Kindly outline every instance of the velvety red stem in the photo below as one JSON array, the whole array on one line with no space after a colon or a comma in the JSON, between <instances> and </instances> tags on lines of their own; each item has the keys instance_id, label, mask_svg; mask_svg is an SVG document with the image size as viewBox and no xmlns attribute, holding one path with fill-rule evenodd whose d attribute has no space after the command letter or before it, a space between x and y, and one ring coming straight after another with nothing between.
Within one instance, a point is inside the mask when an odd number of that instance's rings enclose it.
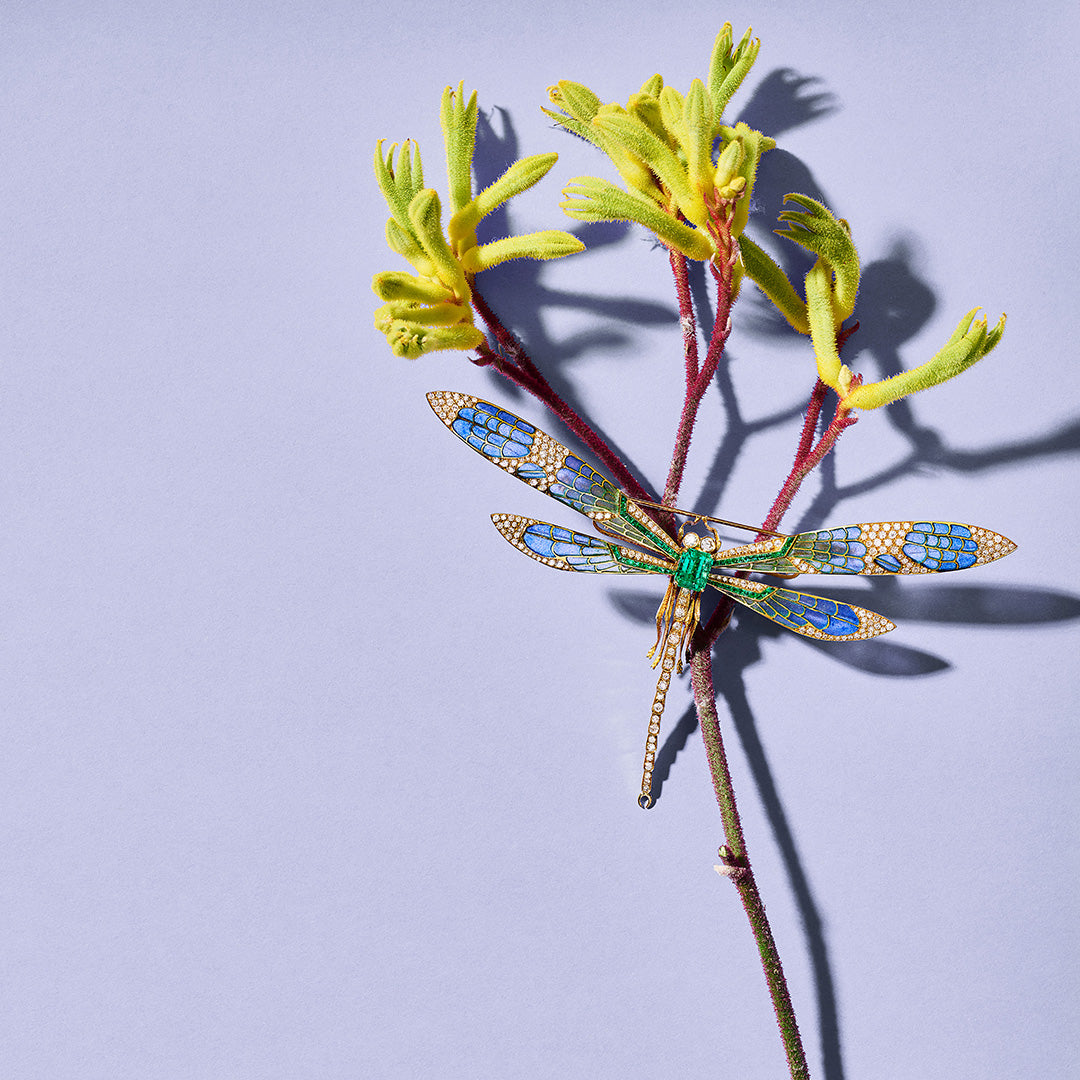
<instances>
[{"instance_id":1,"label":"velvety red stem","mask_svg":"<svg viewBox=\"0 0 1080 1080\"><path fill-rule=\"evenodd\" d=\"M710 651L695 653L691 661L691 679L709 767L721 814L726 843L720 852L724 875L731 879L738 892L756 941L785 1050L792 1080L808 1080L809 1072L794 1011L776 944L750 864L737 806L715 703Z\"/></svg>"},{"instance_id":2,"label":"velvety red stem","mask_svg":"<svg viewBox=\"0 0 1080 1080\"><path fill-rule=\"evenodd\" d=\"M679 309L683 341L686 375L686 383L688 388L693 385L698 375L698 347L695 317L690 289L686 256L672 247L669 251L669 260L672 270Z\"/></svg>"},{"instance_id":3,"label":"velvety red stem","mask_svg":"<svg viewBox=\"0 0 1080 1080\"><path fill-rule=\"evenodd\" d=\"M558 394L539 371L520 342L504 328L501 322L479 294L473 289L472 304L491 331L504 355L492 349L485 343L478 348L476 362L482 366L489 366L545 404L589 449L608 469L617 483L632 497L649 500L650 495L625 464L598 433Z\"/></svg>"},{"instance_id":4,"label":"velvety red stem","mask_svg":"<svg viewBox=\"0 0 1080 1080\"><path fill-rule=\"evenodd\" d=\"M712 677L712 644L729 622L734 604L729 598L722 598L710 619L695 635L691 663L691 678L695 702L715 794L720 808L727 845L720 850L724 873L735 884L756 941L793 1080L805 1080L809 1074L797 1022L774 939L751 868L737 808L716 707L716 697ZM821 462L842 432L857 419L841 409L815 446L813 441L827 389L819 379L812 392L792 468L763 525L763 529L775 530L806 476ZM841 345L848 333L839 334Z\"/></svg>"},{"instance_id":5,"label":"velvety red stem","mask_svg":"<svg viewBox=\"0 0 1080 1080\"><path fill-rule=\"evenodd\" d=\"M707 623L696 632L691 660L691 680L710 772L722 819L726 843L720 851L724 875L733 879L757 944L793 1080L806 1080L809 1074L797 1024L776 946L749 861L718 719L712 673L712 644L730 619L733 603L724 597ZM675 251L670 255L683 335L686 390L663 500L669 506L676 505L694 427L702 399L715 374L731 331L732 283L738 253L730 238L733 205L717 204L712 231L722 255L710 265L717 284L717 314L704 362L699 364L696 327L685 258ZM498 351L485 344L478 350L477 362L491 367L547 405L606 466L631 497L649 498L646 492L602 438L557 394L533 363L522 345L507 331L480 295L474 291L473 304L494 337ZM815 446L812 442L827 389L818 381L811 396L793 466L762 528L775 529L805 478L831 449L842 431L856 420L840 412Z\"/></svg>"},{"instance_id":6,"label":"velvety red stem","mask_svg":"<svg viewBox=\"0 0 1080 1080\"><path fill-rule=\"evenodd\" d=\"M856 422L858 418L846 412L839 412L816 446L800 460L796 462L763 524L763 531L775 530L807 475L819 464L833 447L841 432Z\"/></svg>"},{"instance_id":7,"label":"velvety red stem","mask_svg":"<svg viewBox=\"0 0 1080 1080\"><path fill-rule=\"evenodd\" d=\"M716 243L718 254L710 264L717 287L716 316L704 362L698 367L696 332L692 302L687 281L684 289L685 259L672 253L672 263L683 331L686 365L686 390L683 408L676 434L673 454L662 501L667 505L676 506L692 437L702 399L715 374L731 331L731 309L733 301L733 276L738 257L738 246L733 243L730 230L734 215L734 202L720 202L714 207L710 233Z\"/></svg>"},{"instance_id":8,"label":"velvety red stem","mask_svg":"<svg viewBox=\"0 0 1080 1080\"><path fill-rule=\"evenodd\" d=\"M793 466L763 524L760 536L771 530L776 530L783 516L789 508L804 479L824 458L833 448L841 433L857 421L857 417L842 408L838 410L833 420L817 444L810 448L826 393L827 387L818 379L812 392ZM858 327L857 323L837 334L838 351ZM856 386L861 380L861 376L854 376L851 386Z\"/></svg>"},{"instance_id":9,"label":"velvety red stem","mask_svg":"<svg viewBox=\"0 0 1080 1080\"><path fill-rule=\"evenodd\" d=\"M796 465L809 455L813 442L813 438L827 390L826 386L819 378L815 384L806 413L798 447L795 456Z\"/></svg>"}]
</instances>

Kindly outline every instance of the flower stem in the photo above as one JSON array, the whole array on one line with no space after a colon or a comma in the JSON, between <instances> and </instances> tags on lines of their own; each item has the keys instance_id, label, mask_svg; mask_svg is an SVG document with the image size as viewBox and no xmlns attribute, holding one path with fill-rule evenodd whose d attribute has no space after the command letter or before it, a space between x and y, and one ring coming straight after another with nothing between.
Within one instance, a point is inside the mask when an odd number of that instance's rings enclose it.
<instances>
[{"instance_id":1,"label":"flower stem","mask_svg":"<svg viewBox=\"0 0 1080 1080\"><path fill-rule=\"evenodd\" d=\"M751 867L740 820L717 711L712 672L712 647L717 636L729 623L734 603L724 596L706 625L695 636L690 668L693 693L714 790L719 805L726 843L719 851L723 866L717 869L732 880L738 892L756 942L781 1035L792 1080L807 1080L809 1072L796 1018L774 938ZM667 489L678 492L697 406L712 377L730 331L732 261L713 268L718 290L717 319L704 365L697 372L696 345L692 364L687 343L687 402L677 438ZM793 466L762 526L763 530L775 530L805 479L833 447L842 432L856 420L849 412L840 409L816 445L813 441L828 388L819 379L811 394ZM687 323L684 297L675 272L685 339ZM718 215L714 222L719 227L725 223Z\"/></svg>"},{"instance_id":2,"label":"flower stem","mask_svg":"<svg viewBox=\"0 0 1080 1080\"><path fill-rule=\"evenodd\" d=\"M734 202L721 202L715 209L712 232L720 253L710 265L717 287L717 309L709 344L704 361L699 368L695 318L688 282L685 257L673 250L670 254L683 332L686 378L686 391L683 408L676 434L673 454L662 501L671 507L677 504L694 427L703 397L714 377L732 328L731 310L734 299L733 276L738 257L737 245L732 243L730 231L734 213Z\"/></svg>"},{"instance_id":3,"label":"flower stem","mask_svg":"<svg viewBox=\"0 0 1080 1080\"><path fill-rule=\"evenodd\" d=\"M815 383L807 409L798 447L794 456L797 463L809 455L821 410L828 388L819 378Z\"/></svg>"},{"instance_id":4,"label":"flower stem","mask_svg":"<svg viewBox=\"0 0 1080 1080\"><path fill-rule=\"evenodd\" d=\"M695 315L689 285L689 278L686 256L672 247L669 251L669 261L671 265L679 308L686 368L686 383L689 388L698 377L698 347Z\"/></svg>"},{"instance_id":5,"label":"flower stem","mask_svg":"<svg viewBox=\"0 0 1080 1080\"><path fill-rule=\"evenodd\" d=\"M723 873L733 881L751 926L758 949L785 1050L791 1080L808 1080L809 1072L796 1018L775 941L750 864L735 797L715 703L710 650L696 652L691 659L691 680L708 762L720 810L726 843L719 853L724 865Z\"/></svg>"},{"instance_id":6,"label":"flower stem","mask_svg":"<svg viewBox=\"0 0 1080 1080\"><path fill-rule=\"evenodd\" d=\"M763 532L777 529L780 521L790 506L803 481L831 450L842 432L857 421L857 417L844 410L838 412L816 445L811 450L803 450L808 429L811 433L813 429L810 423L812 414L816 425L816 417L822 401L817 397L819 387L824 388L819 379L812 396L800 446L791 470L762 526Z\"/></svg>"},{"instance_id":7,"label":"flower stem","mask_svg":"<svg viewBox=\"0 0 1080 1080\"><path fill-rule=\"evenodd\" d=\"M749 860L719 722L712 672L712 645L730 620L733 603L726 597L721 600L708 623L697 631L690 663L692 687L712 781L720 811L725 840L720 852L722 875L732 878L747 916L758 949L782 1039L792 1080L808 1080L809 1073L799 1030L779 954ZM739 252L729 239L733 208L718 204L712 225L722 253L711 266L717 286L716 317L703 363L699 360L696 325L685 257L674 251L669 252L683 335L686 391L664 493L663 504L676 505L700 404L716 372L732 329L733 273ZM552 387L532 361L522 344L509 332L475 289L471 301L494 338L495 349L486 343L479 348L475 363L491 367L545 404L605 465L631 497L648 498L646 491L606 442ZM775 530L803 481L833 447L840 434L856 420L841 410L815 445L813 439L827 391L819 379L811 395L793 465L762 527Z\"/></svg>"},{"instance_id":8,"label":"flower stem","mask_svg":"<svg viewBox=\"0 0 1080 1080\"><path fill-rule=\"evenodd\" d=\"M649 500L651 496L622 460L572 406L562 398L544 377L529 356L523 345L504 327L498 317L474 288L471 302L491 332L501 351L496 351L484 342L477 351L478 357L474 362L482 366L488 366L545 404L590 450L595 456L605 464L621 487L633 497Z\"/></svg>"}]
</instances>

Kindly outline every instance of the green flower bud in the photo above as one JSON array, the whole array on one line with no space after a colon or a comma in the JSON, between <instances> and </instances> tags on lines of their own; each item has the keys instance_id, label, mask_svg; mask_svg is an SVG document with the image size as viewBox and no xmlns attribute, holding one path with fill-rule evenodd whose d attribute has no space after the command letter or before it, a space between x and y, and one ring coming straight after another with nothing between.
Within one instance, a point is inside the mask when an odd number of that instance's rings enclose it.
<instances>
[{"instance_id":1,"label":"green flower bud","mask_svg":"<svg viewBox=\"0 0 1080 1080\"><path fill-rule=\"evenodd\" d=\"M718 121L731 99L755 61L760 49L760 39L751 39L752 28L748 28L736 48L732 50L732 25L726 22L715 40L711 57L707 88L712 101L714 113Z\"/></svg>"},{"instance_id":2,"label":"green flower bud","mask_svg":"<svg viewBox=\"0 0 1080 1080\"><path fill-rule=\"evenodd\" d=\"M712 106L700 79L694 79L683 103L682 116L683 144L687 159L687 171L691 185L706 196L711 190L714 172L711 160L712 148L714 139Z\"/></svg>"},{"instance_id":3,"label":"green flower bud","mask_svg":"<svg viewBox=\"0 0 1080 1080\"><path fill-rule=\"evenodd\" d=\"M807 249L825 261L835 276L834 296L835 322L838 326L853 313L860 279L860 264L847 222L833 216L831 212L819 202L800 194L787 194L784 202L793 202L805 208L804 211L784 211L778 216L787 226L776 233Z\"/></svg>"},{"instance_id":4,"label":"green flower bud","mask_svg":"<svg viewBox=\"0 0 1080 1080\"><path fill-rule=\"evenodd\" d=\"M546 230L538 232L509 237L471 248L463 254L461 262L467 273L474 274L509 260L519 258L527 258L539 260L549 260L584 251L586 246L577 238L560 230Z\"/></svg>"},{"instance_id":5,"label":"green flower bud","mask_svg":"<svg viewBox=\"0 0 1080 1080\"><path fill-rule=\"evenodd\" d=\"M398 271L389 271L374 275L372 282L373 291L384 301L406 301L414 303L435 304L453 299L453 294L440 282L434 279L419 277Z\"/></svg>"},{"instance_id":6,"label":"green flower bud","mask_svg":"<svg viewBox=\"0 0 1080 1080\"><path fill-rule=\"evenodd\" d=\"M880 382L861 386L851 391L843 403L845 407L867 409L876 408L955 377L989 353L999 342L1003 334L1006 318L1003 314L994 328L988 332L986 318L974 320L979 308L974 308L966 314L941 350L930 360L920 366Z\"/></svg>"},{"instance_id":7,"label":"green flower bud","mask_svg":"<svg viewBox=\"0 0 1080 1080\"><path fill-rule=\"evenodd\" d=\"M396 356L413 359L425 353L443 350L468 350L479 347L484 341L484 336L473 324L461 323L447 327L426 327L403 321L394 321L385 328L379 327L385 334L391 350Z\"/></svg>"},{"instance_id":8,"label":"green flower bud","mask_svg":"<svg viewBox=\"0 0 1080 1080\"><path fill-rule=\"evenodd\" d=\"M548 88L548 96L550 101L573 118L584 124L591 122L601 105L601 99L591 90L582 84L566 80L560 80L556 85Z\"/></svg>"},{"instance_id":9,"label":"green flower bud","mask_svg":"<svg viewBox=\"0 0 1080 1080\"><path fill-rule=\"evenodd\" d=\"M471 168L474 149L477 118L477 95L474 91L465 103L462 81L455 92L449 86L444 89L440 106L440 119L445 143L450 206L453 212L459 210L469 202L472 196Z\"/></svg>"},{"instance_id":10,"label":"green flower bud","mask_svg":"<svg viewBox=\"0 0 1080 1080\"><path fill-rule=\"evenodd\" d=\"M775 140L739 121L735 128L720 126L720 132L725 140L736 141L741 145L742 156L737 169L738 175L744 178L745 183L737 188L739 196L731 229L733 236L740 236L745 229L748 220L750 200L760 159L763 154L777 145ZM726 183L730 186L734 179Z\"/></svg>"},{"instance_id":11,"label":"green flower bud","mask_svg":"<svg viewBox=\"0 0 1080 1080\"><path fill-rule=\"evenodd\" d=\"M626 191L603 179L592 177L579 177L572 180L563 190L564 200L560 205L568 216L584 221L628 221L640 224L657 235L664 244L680 251L689 258L700 261L711 260L715 253L714 245L705 230L693 229L662 209L653 201L635 192Z\"/></svg>"}]
</instances>

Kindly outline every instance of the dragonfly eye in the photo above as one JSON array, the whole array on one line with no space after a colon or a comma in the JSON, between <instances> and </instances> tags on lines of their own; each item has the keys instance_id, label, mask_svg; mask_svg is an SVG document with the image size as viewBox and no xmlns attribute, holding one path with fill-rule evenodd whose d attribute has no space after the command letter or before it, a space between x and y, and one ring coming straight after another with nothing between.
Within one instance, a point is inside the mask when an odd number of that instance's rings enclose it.
<instances>
[{"instance_id":1,"label":"dragonfly eye","mask_svg":"<svg viewBox=\"0 0 1080 1080\"><path fill-rule=\"evenodd\" d=\"M685 548L690 549L697 548L701 543L701 537L696 533L684 533L680 535L681 544Z\"/></svg>"}]
</instances>

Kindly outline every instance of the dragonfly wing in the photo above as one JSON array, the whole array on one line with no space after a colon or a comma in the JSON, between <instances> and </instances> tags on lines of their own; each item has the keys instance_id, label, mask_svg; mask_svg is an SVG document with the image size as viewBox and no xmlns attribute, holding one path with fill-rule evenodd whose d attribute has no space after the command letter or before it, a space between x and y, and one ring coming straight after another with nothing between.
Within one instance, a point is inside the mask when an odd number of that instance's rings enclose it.
<instances>
[{"instance_id":1,"label":"dragonfly wing","mask_svg":"<svg viewBox=\"0 0 1080 1080\"><path fill-rule=\"evenodd\" d=\"M937 573L963 569L1002 558L1015 549L1015 544L1000 534L980 527L957 523L896 521L858 524L771 539L720 552L717 561L723 567L786 574L810 573L867 575Z\"/></svg>"},{"instance_id":2,"label":"dragonfly wing","mask_svg":"<svg viewBox=\"0 0 1080 1080\"><path fill-rule=\"evenodd\" d=\"M547 565L560 570L593 573L659 573L669 575L677 568L671 561L604 541L587 534L578 533L556 525L510 514L494 514L491 520L506 540L525 554Z\"/></svg>"},{"instance_id":3,"label":"dragonfly wing","mask_svg":"<svg viewBox=\"0 0 1080 1080\"><path fill-rule=\"evenodd\" d=\"M837 642L860 640L877 636L895 629L895 624L882 616L860 607L788 589L770 586L760 582L714 573L709 577L709 583L736 601L784 627L804 636L824 641Z\"/></svg>"},{"instance_id":4,"label":"dragonfly wing","mask_svg":"<svg viewBox=\"0 0 1080 1080\"><path fill-rule=\"evenodd\" d=\"M521 418L477 397L457 392L435 391L426 396L436 414L462 441L509 473L595 521L602 530L665 555L677 554L678 544L619 488L560 443Z\"/></svg>"}]
</instances>

